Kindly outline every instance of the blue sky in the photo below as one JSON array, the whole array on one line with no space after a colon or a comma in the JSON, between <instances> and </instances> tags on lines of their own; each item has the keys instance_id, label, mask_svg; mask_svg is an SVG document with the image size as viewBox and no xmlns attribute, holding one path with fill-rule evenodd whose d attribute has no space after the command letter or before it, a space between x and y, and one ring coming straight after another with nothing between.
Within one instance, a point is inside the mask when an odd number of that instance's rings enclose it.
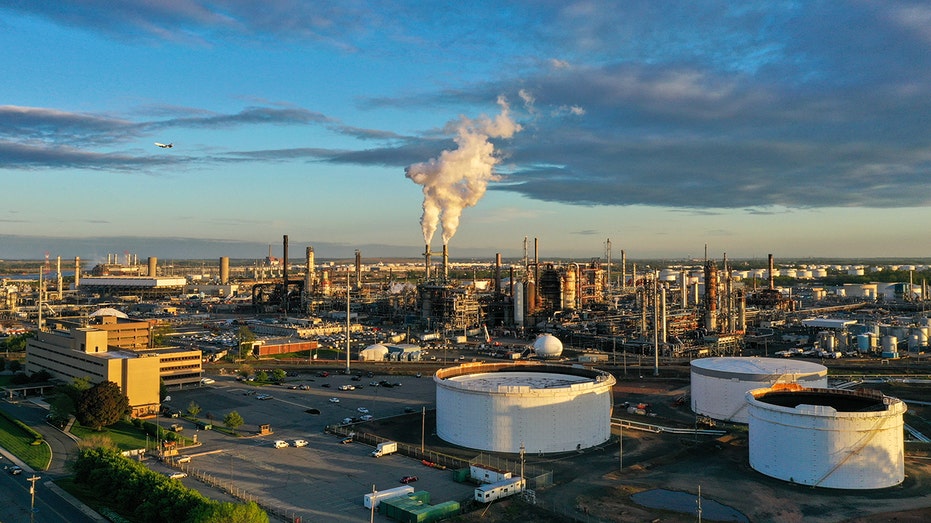
<instances>
[{"instance_id":1,"label":"blue sky","mask_svg":"<svg viewBox=\"0 0 931 523\"><path fill-rule=\"evenodd\" d=\"M418 256L425 242L421 224L427 181L415 182L419 175L445 177L431 194L440 220L430 245L439 250L457 215L460 220L448 244L452 257L520 256L524 237L538 238L544 257L600 258L606 238L632 258L701 256L706 243L711 254L733 257L923 257L928 255L931 187L931 5L904 1L795 2L515 1L474 2L322 1L91 0L46 2L0 1L0 44L4 50L0 102L0 258L74 257L102 259L110 252L164 258L261 257L287 233L295 257L311 244L320 258L346 257L359 248L365 257Z\"/></svg>"}]
</instances>

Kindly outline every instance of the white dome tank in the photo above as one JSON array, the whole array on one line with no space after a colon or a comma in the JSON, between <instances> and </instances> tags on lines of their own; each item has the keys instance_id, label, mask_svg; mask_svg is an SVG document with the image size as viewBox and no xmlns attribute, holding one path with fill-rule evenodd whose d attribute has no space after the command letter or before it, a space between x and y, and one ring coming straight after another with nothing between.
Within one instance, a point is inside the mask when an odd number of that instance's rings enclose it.
<instances>
[{"instance_id":1,"label":"white dome tank","mask_svg":"<svg viewBox=\"0 0 931 523\"><path fill-rule=\"evenodd\" d=\"M810 389L788 385L749 391L746 396L749 407L749 461L752 468L763 474L797 484L838 489L878 489L891 487L904 482L904 414L907 406L901 400L875 393L830 389Z\"/></svg>"},{"instance_id":2,"label":"white dome tank","mask_svg":"<svg viewBox=\"0 0 931 523\"><path fill-rule=\"evenodd\" d=\"M436 434L447 442L469 448L496 452L519 453L522 445L527 453L553 453L574 451L600 445L609 439L613 398L612 389L616 381L612 375L602 371L573 366L550 365L541 363L495 364L470 363L459 366L441 369L433 376L436 387Z\"/></svg>"},{"instance_id":3,"label":"white dome tank","mask_svg":"<svg viewBox=\"0 0 931 523\"><path fill-rule=\"evenodd\" d=\"M563 345L561 341L551 334L541 334L536 339L533 344L534 351L537 356L543 358L555 358L560 357L563 351Z\"/></svg>"},{"instance_id":4,"label":"white dome tank","mask_svg":"<svg viewBox=\"0 0 931 523\"><path fill-rule=\"evenodd\" d=\"M817 363L795 359L750 357L711 357L691 361L691 411L716 419L741 423L748 423L747 405L745 395L748 390L769 387L779 383L798 383L803 386L819 388L827 388L827 368Z\"/></svg>"}]
</instances>

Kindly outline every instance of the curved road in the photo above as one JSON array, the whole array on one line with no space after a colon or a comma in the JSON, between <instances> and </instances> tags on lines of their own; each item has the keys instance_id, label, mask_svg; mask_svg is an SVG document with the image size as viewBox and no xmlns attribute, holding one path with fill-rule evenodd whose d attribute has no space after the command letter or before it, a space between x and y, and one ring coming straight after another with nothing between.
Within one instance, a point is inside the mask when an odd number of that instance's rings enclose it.
<instances>
[{"instance_id":1,"label":"curved road","mask_svg":"<svg viewBox=\"0 0 931 523\"><path fill-rule=\"evenodd\" d=\"M3 473L0 479L0 504L3 508L2 523L92 523L106 520L93 512L52 483L55 479L71 475L66 463L75 456L77 451L77 443L59 430L45 423L46 410L28 402L22 402L13 404L0 400L0 408L40 432L51 447L52 461L47 471L35 471L1 448ZM33 504L28 477L37 476L41 478L35 482L34 514L29 513ZM25 469L23 473L15 476L6 472L14 464L20 465Z\"/></svg>"}]
</instances>

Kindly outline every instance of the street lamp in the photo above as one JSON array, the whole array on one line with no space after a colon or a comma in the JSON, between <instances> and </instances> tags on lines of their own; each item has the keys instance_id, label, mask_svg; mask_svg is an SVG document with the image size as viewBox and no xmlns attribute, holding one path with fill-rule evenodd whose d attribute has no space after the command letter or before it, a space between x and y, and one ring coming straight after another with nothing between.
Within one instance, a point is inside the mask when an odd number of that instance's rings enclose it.
<instances>
[{"instance_id":1,"label":"street lamp","mask_svg":"<svg viewBox=\"0 0 931 523\"><path fill-rule=\"evenodd\" d=\"M34 521L35 507L35 482L42 478L33 474L34 475L26 480L31 483L30 490L31 498L30 521Z\"/></svg>"}]
</instances>

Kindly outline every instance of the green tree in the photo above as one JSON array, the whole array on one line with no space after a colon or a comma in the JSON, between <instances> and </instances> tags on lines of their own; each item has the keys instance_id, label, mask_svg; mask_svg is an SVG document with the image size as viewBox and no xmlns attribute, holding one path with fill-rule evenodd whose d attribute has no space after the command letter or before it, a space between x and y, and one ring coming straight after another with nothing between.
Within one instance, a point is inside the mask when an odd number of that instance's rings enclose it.
<instances>
[{"instance_id":1,"label":"green tree","mask_svg":"<svg viewBox=\"0 0 931 523\"><path fill-rule=\"evenodd\" d=\"M208 506L198 513L191 515L191 521L198 523L266 523L270 522L268 514L263 510L254 502L250 502L241 504L237 504L226 502L221 502L216 504Z\"/></svg>"},{"instance_id":2,"label":"green tree","mask_svg":"<svg viewBox=\"0 0 931 523\"><path fill-rule=\"evenodd\" d=\"M264 383L268 381L268 375L265 371L261 370L256 373L255 379L257 381L255 382Z\"/></svg>"},{"instance_id":3,"label":"green tree","mask_svg":"<svg viewBox=\"0 0 931 523\"><path fill-rule=\"evenodd\" d=\"M224 424L231 429L235 430L242 426L245 422L241 416L237 411L231 411L224 419Z\"/></svg>"},{"instance_id":4,"label":"green tree","mask_svg":"<svg viewBox=\"0 0 931 523\"><path fill-rule=\"evenodd\" d=\"M286 378L287 374L284 370L280 369L275 369L272 373L273 381L280 383L284 382L285 378Z\"/></svg>"},{"instance_id":5,"label":"green tree","mask_svg":"<svg viewBox=\"0 0 931 523\"><path fill-rule=\"evenodd\" d=\"M257 339L255 334L246 326L241 326L238 331L237 335L239 343L239 358L242 359L243 357L243 351L246 346L251 347L252 342Z\"/></svg>"},{"instance_id":6,"label":"green tree","mask_svg":"<svg viewBox=\"0 0 931 523\"><path fill-rule=\"evenodd\" d=\"M187 408L187 412L192 416L196 417L197 415L201 410L200 406L195 402L191 401L188 406Z\"/></svg>"},{"instance_id":7,"label":"green tree","mask_svg":"<svg viewBox=\"0 0 931 523\"><path fill-rule=\"evenodd\" d=\"M81 424L99 431L104 427L114 424L130 412L128 397L122 392L116 383L109 381L102 381L82 393L80 399L76 405L76 417Z\"/></svg>"}]
</instances>

